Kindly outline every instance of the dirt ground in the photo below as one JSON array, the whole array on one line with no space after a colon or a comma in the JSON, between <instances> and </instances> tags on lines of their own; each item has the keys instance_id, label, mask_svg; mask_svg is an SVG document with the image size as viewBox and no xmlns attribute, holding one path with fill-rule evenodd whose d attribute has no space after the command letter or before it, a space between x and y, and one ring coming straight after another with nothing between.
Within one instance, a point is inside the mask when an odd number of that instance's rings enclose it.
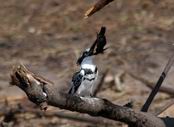
<instances>
[{"instance_id":1,"label":"dirt ground","mask_svg":"<svg viewBox=\"0 0 174 127\"><path fill-rule=\"evenodd\" d=\"M9 86L10 77L10 73L14 65L22 63L36 73L41 75L52 81L62 89L66 91L72 75L78 68L76 64L76 60L80 53L94 41L96 37L96 32L99 31L101 26L106 26L107 30L106 34L108 42L108 49L105 54L96 57L96 62L101 72L107 68L110 70L103 85L97 96L106 98L114 103L120 104L124 104L132 100L134 103L134 109L139 110L147 97L151 89L150 89L142 82L129 75L131 73L147 80L147 81L155 83L160 75L167 61L173 53L174 47L174 0L116 0L97 13L87 19L84 19L84 12L96 1L90 0L16 0L0 0L0 106L2 110L11 106L16 106L17 104L33 106L28 100L22 101L26 96L22 91L14 86ZM18 127L84 127L111 126L110 125L87 123L64 119L54 116L47 117L47 116L36 117L36 115L31 113L21 113L14 116L15 119L12 119L7 122L7 126ZM151 112L154 112L167 103L172 97L163 93L159 93L151 107ZM163 85L174 86L173 80L174 72L173 66ZM108 82L109 78L118 77L121 75L121 86L112 82ZM72 114L77 114L51 107L47 112L64 112ZM173 108L165 112L163 115L174 116ZM0 120L3 121L5 115L0 111ZM120 123L115 123L117 127L122 127L125 125Z\"/></svg>"}]
</instances>

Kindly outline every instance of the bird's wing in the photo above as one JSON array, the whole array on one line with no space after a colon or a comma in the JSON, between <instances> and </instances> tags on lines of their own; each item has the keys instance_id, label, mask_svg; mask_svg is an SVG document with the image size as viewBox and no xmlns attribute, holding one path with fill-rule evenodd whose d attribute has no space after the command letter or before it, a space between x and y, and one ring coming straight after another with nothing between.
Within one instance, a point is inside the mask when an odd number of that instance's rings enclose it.
<instances>
[{"instance_id":1,"label":"bird's wing","mask_svg":"<svg viewBox=\"0 0 174 127\"><path fill-rule=\"evenodd\" d=\"M71 94L75 94L77 90L81 84L83 79L83 75L82 75L78 72L76 72L73 76L72 78L71 87L68 93Z\"/></svg>"}]
</instances>

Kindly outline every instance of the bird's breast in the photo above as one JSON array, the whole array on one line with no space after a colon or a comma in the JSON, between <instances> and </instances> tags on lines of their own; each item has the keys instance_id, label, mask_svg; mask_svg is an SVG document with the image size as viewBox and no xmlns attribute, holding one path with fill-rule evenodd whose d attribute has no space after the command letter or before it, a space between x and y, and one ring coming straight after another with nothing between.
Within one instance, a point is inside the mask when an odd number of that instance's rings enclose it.
<instances>
[{"instance_id":1,"label":"bird's breast","mask_svg":"<svg viewBox=\"0 0 174 127\"><path fill-rule=\"evenodd\" d=\"M96 66L91 64L82 64L81 67L81 69L88 69L92 71L93 72L95 72Z\"/></svg>"}]
</instances>

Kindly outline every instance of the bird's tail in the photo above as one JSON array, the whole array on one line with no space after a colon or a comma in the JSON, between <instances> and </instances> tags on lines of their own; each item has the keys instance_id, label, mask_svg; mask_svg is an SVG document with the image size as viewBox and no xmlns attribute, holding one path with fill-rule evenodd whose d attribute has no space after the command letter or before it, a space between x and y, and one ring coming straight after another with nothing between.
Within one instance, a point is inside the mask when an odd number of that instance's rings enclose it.
<instances>
[{"instance_id":1,"label":"bird's tail","mask_svg":"<svg viewBox=\"0 0 174 127\"><path fill-rule=\"evenodd\" d=\"M108 48L104 48L104 47L106 44L106 36L105 38L106 27L104 26L102 26L99 33L97 33L97 38L91 46L89 52L89 56L96 55L101 53L105 53L103 52Z\"/></svg>"},{"instance_id":2,"label":"bird's tail","mask_svg":"<svg viewBox=\"0 0 174 127\"><path fill-rule=\"evenodd\" d=\"M99 35L104 36L106 31L106 27L102 26L100 31L99 34Z\"/></svg>"}]
</instances>

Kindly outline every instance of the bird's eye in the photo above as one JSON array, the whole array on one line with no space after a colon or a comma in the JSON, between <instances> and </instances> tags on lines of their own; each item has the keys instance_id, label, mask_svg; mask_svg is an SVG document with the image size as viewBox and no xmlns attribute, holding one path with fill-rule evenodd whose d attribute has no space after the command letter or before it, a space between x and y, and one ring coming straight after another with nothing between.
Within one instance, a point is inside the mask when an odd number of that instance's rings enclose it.
<instances>
[{"instance_id":1,"label":"bird's eye","mask_svg":"<svg viewBox=\"0 0 174 127\"><path fill-rule=\"evenodd\" d=\"M88 54L87 52L84 52L83 55L84 56L86 57Z\"/></svg>"}]
</instances>

